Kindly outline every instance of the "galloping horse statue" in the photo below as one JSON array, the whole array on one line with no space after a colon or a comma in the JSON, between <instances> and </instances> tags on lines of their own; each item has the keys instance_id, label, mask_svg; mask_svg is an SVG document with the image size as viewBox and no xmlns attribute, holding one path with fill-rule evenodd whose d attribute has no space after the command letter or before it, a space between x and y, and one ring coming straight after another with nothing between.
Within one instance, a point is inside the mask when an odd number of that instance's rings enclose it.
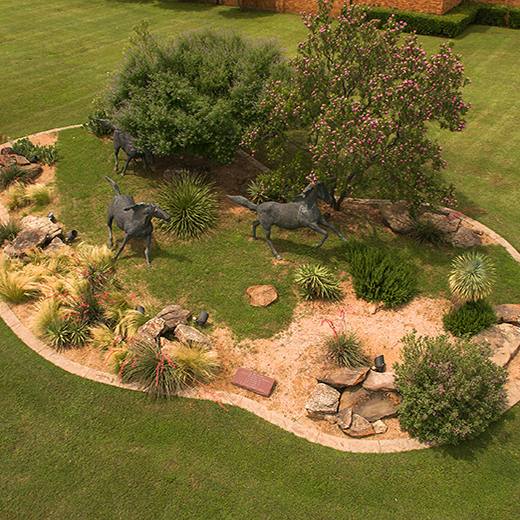
<instances>
[{"instance_id":1,"label":"galloping horse statue","mask_svg":"<svg viewBox=\"0 0 520 520\"><path fill-rule=\"evenodd\" d=\"M281 259L270 238L271 228L274 225L284 229L295 229L303 227L308 227L315 231L324 235L322 240L315 246L320 248L328 237L328 232L317 226L320 224L333 230L342 241L347 241L335 227L324 220L317 206L318 197L328 204L332 203L332 197L323 183L320 182L314 185L310 183L302 192L289 203L265 202L256 205L244 197L226 195L230 200L251 210L258 214L259 219L253 222L253 229L252 236L256 240L256 228L261 225L265 233L267 242L276 258Z\"/></svg>"}]
</instances>

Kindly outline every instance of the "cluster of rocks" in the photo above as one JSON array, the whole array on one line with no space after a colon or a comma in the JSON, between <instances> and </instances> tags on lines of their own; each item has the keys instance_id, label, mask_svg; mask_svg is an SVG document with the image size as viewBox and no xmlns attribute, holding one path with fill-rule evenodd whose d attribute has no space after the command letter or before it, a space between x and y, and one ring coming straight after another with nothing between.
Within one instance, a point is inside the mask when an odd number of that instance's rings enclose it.
<instances>
[{"instance_id":1,"label":"cluster of rocks","mask_svg":"<svg viewBox=\"0 0 520 520\"><path fill-rule=\"evenodd\" d=\"M22 155L16 154L11 147L5 146L7 147L2 148L0 164L0 171L15 166L18 168L20 173L20 177L26 181L34 180L40 176L43 170L41 165L37 164L35 157L30 159Z\"/></svg>"},{"instance_id":2,"label":"cluster of rocks","mask_svg":"<svg viewBox=\"0 0 520 520\"><path fill-rule=\"evenodd\" d=\"M497 316L497 324L482 332L472 338L474 342L486 345L490 350L490 359L499 366L508 366L510 362L520 349L520 305L516 304L504 304L493 307L494 311Z\"/></svg>"},{"instance_id":3,"label":"cluster of rocks","mask_svg":"<svg viewBox=\"0 0 520 520\"><path fill-rule=\"evenodd\" d=\"M64 238L62 228L54 222L52 218L29 215L22 219L20 223L21 229L16 238L4 248L4 252L7 256L14 257L21 257L27 254L28 252L37 248L43 249L49 252L55 252L67 246L63 241Z\"/></svg>"},{"instance_id":4,"label":"cluster of rocks","mask_svg":"<svg viewBox=\"0 0 520 520\"><path fill-rule=\"evenodd\" d=\"M174 335L176 339L182 343L189 344L201 344L210 347L210 342L207 336L194 327L187 325L188 320L191 315L190 311L184 309L177 305L169 305L161 310L157 315L150 319L143 325L139 329L135 339L155 342L159 342L162 350L175 349L175 343L166 337Z\"/></svg>"},{"instance_id":5,"label":"cluster of rocks","mask_svg":"<svg viewBox=\"0 0 520 520\"><path fill-rule=\"evenodd\" d=\"M358 438L387 432L387 426L382 419L396 416L401 399L396 390L394 380L394 374L389 372L376 372L367 367L356 369L343 369L333 373L327 374L317 379L318 383L306 403L306 411L308 416L314 419L327 420L337 425L347 435Z\"/></svg>"},{"instance_id":6,"label":"cluster of rocks","mask_svg":"<svg viewBox=\"0 0 520 520\"><path fill-rule=\"evenodd\" d=\"M480 236L473 230L463 225L463 221L459 218L453 215L447 215L435 212L425 207L420 209L418 215L414 218L410 215L408 207L405 202L392 204L380 204L379 209L384 224L397 233L402 234L407 234L412 232L417 222L425 224L432 224L442 232L446 241L456 247L468 249L480 245L482 241Z\"/></svg>"}]
</instances>

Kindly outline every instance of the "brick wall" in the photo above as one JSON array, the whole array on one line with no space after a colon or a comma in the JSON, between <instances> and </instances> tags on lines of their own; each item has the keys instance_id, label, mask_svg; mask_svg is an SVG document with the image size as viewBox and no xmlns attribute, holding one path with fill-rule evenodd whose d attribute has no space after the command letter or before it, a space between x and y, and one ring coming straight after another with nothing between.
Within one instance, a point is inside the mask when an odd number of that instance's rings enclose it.
<instances>
[{"instance_id":1,"label":"brick wall","mask_svg":"<svg viewBox=\"0 0 520 520\"><path fill-rule=\"evenodd\" d=\"M385 7L394 7L398 9L442 15L450 10L460 4L462 0L348 0L347 3L356 3L368 5L377 5ZM316 10L317 0L244 0L246 8L255 9L285 13L291 13L312 12ZM488 3L494 3L520 7L520 0L479 0ZM238 6L238 0L219 0L219 5ZM338 12L341 6L340 2L336 2L335 8L333 12ZM200 0L209 3L216 3L216 0Z\"/></svg>"}]
</instances>

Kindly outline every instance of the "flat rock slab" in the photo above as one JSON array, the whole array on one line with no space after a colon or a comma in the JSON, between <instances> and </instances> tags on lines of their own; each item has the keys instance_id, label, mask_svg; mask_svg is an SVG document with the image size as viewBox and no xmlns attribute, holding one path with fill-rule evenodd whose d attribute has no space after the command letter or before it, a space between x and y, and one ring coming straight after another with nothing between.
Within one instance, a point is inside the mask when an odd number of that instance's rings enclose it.
<instances>
[{"instance_id":1,"label":"flat rock slab","mask_svg":"<svg viewBox=\"0 0 520 520\"><path fill-rule=\"evenodd\" d=\"M345 409L353 409L355 405L359 402L366 400L369 396L370 392L361 386L351 387L343 391L340 398L339 409L341 411Z\"/></svg>"},{"instance_id":2,"label":"flat rock slab","mask_svg":"<svg viewBox=\"0 0 520 520\"><path fill-rule=\"evenodd\" d=\"M278 295L277 291L275 287L271 285L255 285L257 286L252 286L247 289L247 293L250 298L250 305L260 307L265 307L276 301L278 299Z\"/></svg>"},{"instance_id":3,"label":"flat rock slab","mask_svg":"<svg viewBox=\"0 0 520 520\"><path fill-rule=\"evenodd\" d=\"M346 369L323 375L317 379L319 383L324 383L335 388L340 389L355 386L364 381L370 368L367 367L356 369Z\"/></svg>"},{"instance_id":4,"label":"flat rock slab","mask_svg":"<svg viewBox=\"0 0 520 520\"><path fill-rule=\"evenodd\" d=\"M425 224L430 223L445 233L455 233L458 229L461 222L460 218L452 217L448 216L430 212L426 212L419 217L419 221Z\"/></svg>"},{"instance_id":5,"label":"flat rock slab","mask_svg":"<svg viewBox=\"0 0 520 520\"><path fill-rule=\"evenodd\" d=\"M21 228L24 230L38 230L45 233L47 242L51 242L54 238L58 237L63 238L62 231L61 227L54 223L47 217L40 217L32 215L28 215L20 221Z\"/></svg>"},{"instance_id":6,"label":"flat rock slab","mask_svg":"<svg viewBox=\"0 0 520 520\"><path fill-rule=\"evenodd\" d=\"M239 368L236 373L231 382L234 385L240 387L266 397L270 396L276 382L273 378L266 376L245 368Z\"/></svg>"},{"instance_id":7,"label":"flat rock slab","mask_svg":"<svg viewBox=\"0 0 520 520\"><path fill-rule=\"evenodd\" d=\"M492 307L496 315L497 315L498 323L509 323L515 325L520 326L520 305L516 304L504 304Z\"/></svg>"},{"instance_id":8,"label":"flat rock slab","mask_svg":"<svg viewBox=\"0 0 520 520\"><path fill-rule=\"evenodd\" d=\"M408 206L404 203L397 203L395 204L380 204L379 208L381 215L384 224L391 228L395 232L404 234L408 233L412 230L414 225L412 220L409 215Z\"/></svg>"},{"instance_id":9,"label":"flat rock slab","mask_svg":"<svg viewBox=\"0 0 520 520\"><path fill-rule=\"evenodd\" d=\"M24 255L30 251L44 246L47 240L47 236L45 232L35 229L27 229L20 232L16 238L9 244L5 247L4 252L7 255L11 257L19 257Z\"/></svg>"},{"instance_id":10,"label":"flat rock slab","mask_svg":"<svg viewBox=\"0 0 520 520\"><path fill-rule=\"evenodd\" d=\"M512 357L517 353L520 348L520 327L506 323L495 325L488 329L473 337L474 342L486 345L491 349L490 358L493 362L500 366L504 366L508 364Z\"/></svg>"},{"instance_id":11,"label":"flat rock slab","mask_svg":"<svg viewBox=\"0 0 520 520\"><path fill-rule=\"evenodd\" d=\"M399 404L399 400L396 395L389 392L373 392L366 399L359 402L354 406L353 413L365 418L367 421L372 422L377 421L385 417L391 417L396 415Z\"/></svg>"},{"instance_id":12,"label":"flat rock slab","mask_svg":"<svg viewBox=\"0 0 520 520\"><path fill-rule=\"evenodd\" d=\"M382 372L370 371L370 372L364 381L362 385L365 389L372 391L396 391L395 382L395 377L394 373L390 372Z\"/></svg>"},{"instance_id":13,"label":"flat rock slab","mask_svg":"<svg viewBox=\"0 0 520 520\"><path fill-rule=\"evenodd\" d=\"M186 323L191 313L188 311L177 305L169 305L161 310L155 317L162 318L165 322L165 329L162 333L166 334L172 331L179 325Z\"/></svg>"},{"instance_id":14,"label":"flat rock slab","mask_svg":"<svg viewBox=\"0 0 520 520\"><path fill-rule=\"evenodd\" d=\"M202 333L193 327L188 326L186 325L180 324L176 326L174 333L177 339L183 343L188 344L193 343L208 346L211 344L209 339Z\"/></svg>"}]
</instances>

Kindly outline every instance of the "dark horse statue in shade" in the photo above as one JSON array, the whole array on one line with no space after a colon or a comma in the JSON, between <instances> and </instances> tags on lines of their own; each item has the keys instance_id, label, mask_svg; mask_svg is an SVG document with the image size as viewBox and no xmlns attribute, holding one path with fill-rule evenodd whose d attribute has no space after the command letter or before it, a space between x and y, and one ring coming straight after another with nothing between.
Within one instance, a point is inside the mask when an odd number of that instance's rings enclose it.
<instances>
[{"instance_id":1,"label":"dark horse statue in shade","mask_svg":"<svg viewBox=\"0 0 520 520\"><path fill-rule=\"evenodd\" d=\"M232 201L257 213L259 219L253 222L253 229L252 236L256 240L256 228L261 225L265 233L267 242L276 258L281 259L270 238L271 228L274 225L284 229L295 229L303 227L307 227L323 235L322 240L315 246L320 248L328 237L328 232L318 225L327 227L335 232L342 241L347 241L337 229L323 218L317 206L318 197L326 203L331 204L333 200L325 185L320 182L314 185L310 183L303 192L288 203L267 202L256 204L241 196L226 196Z\"/></svg>"},{"instance_id":2,"label":"dark horse statue in shade","mask_svg":"<svg viewBox=\"0 0 520 520\"><path fill-rule=\"evenodd\" d=\"M144 168L147 169L147 164L154 164L154 155L148 150L144 150L144 152L138 152L133 146L132 141L135 139L127 132L125 132L117 128L107 119L95 119L99 124L114 131L113 138L115 161L115 171L118 172L118 155L121 148L127 154L127 159L121 175L124 175L131 160L135 161L140 158L142 159Z\"/></svg>"}]
</instances>

